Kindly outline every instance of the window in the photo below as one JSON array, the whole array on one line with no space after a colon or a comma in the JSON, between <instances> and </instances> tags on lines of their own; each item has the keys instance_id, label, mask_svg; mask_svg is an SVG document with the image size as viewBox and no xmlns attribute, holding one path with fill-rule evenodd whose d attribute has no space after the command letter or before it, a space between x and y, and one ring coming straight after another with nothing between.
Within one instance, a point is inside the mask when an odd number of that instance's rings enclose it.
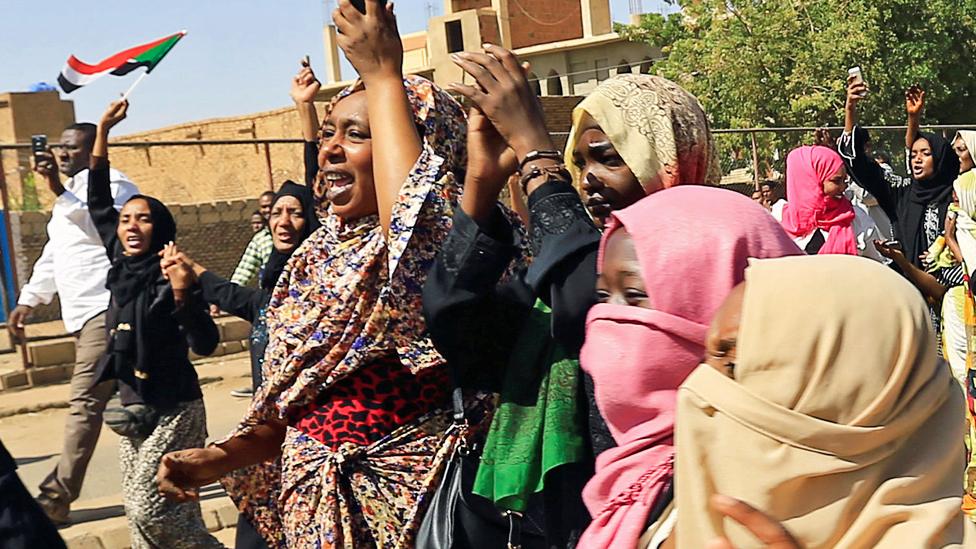
<instances>
[{"instance_id":1,"label":"window","mask_svg":"<svg viewBox=\"0 0 976 549\"><path fill-rule=\"evenodd\" d=\"M610 76L609 68L608 67L609 63L607 59L596 59L595 62L596 74L596 78L597 82L601 82L608 79Z\"/></svg>"},{"instance_id":2,"label":"window","mask_svg":"<svg viewBox=\"0 0 976 549\"><path fill-rule=\"evenodd\" d=\"M460 20L458 20L445 22L445 27L448 53L452 53L459 52L464 50L464 42L463 37L462 24Z\"/></svg>"},{"instance_id":3,"label":"window","mask_svg":"<svg viewBox=\"0 0 976 549\"><path fill-rule=\"evenodd\" d=\"M542 96L541 84L539 80L538 76L531 72L528 77L531 88L536 96Z\"/></svg>"},{"instance_id":4,"label":"window","mask_svg":"<svg viewBox=\"0 0 976 549\"><path fill-rule=\"evenodd\" d=\"M648 74L651 72L651 68L653 64L653 60L646 56L642 62L641 61L640 68L640 73L644 74Z\"/></svg>"},{"instance_id":5,"label":"window","mask_svg":"<svg viewBox=\"0 0 976 549\"><path fill-rule=\"evenodd\" d=\"M619 74L632 73L632 69L629 63L626 59L621 59L617 64L616 73Z\"/></svg>"},{"instance_id":6,"label":"window","mask_svg":"<svg viewBox=\"0 0 976 549\"><path fill-rule=\"evenodd\" d=\"M554 96L559 96L563 95L563 90L560 76L555 70L551 70L547 79L547 95Z\"/></svg>"}]
</instances>

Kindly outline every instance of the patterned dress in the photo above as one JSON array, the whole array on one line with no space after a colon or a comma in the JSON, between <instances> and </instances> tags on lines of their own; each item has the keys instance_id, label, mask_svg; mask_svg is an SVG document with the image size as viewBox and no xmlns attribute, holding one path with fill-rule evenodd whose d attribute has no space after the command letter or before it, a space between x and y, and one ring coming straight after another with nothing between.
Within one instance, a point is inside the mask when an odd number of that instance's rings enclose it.
<instances>
[{"instance_id":1,"label":"patterned dress","mask_svg":"<svg viewBox=\"0 0 976 549\"><path fill-rule=\"evenodd\" d=\"M429 495L437 485L446 459L460 441L448 428L452 419L446 394L446 364L429 339L421 311L421 290L428 271L449 230L461 188L454 175L464 169L466 121L460 105L426 79L407 76L404 84L425 144L394 205L389 231L385 238L377 215L349 221L338 218L323 201L318 205L323 224L293 255L274 292L266 314L269 338L263 369L264 382L234 436L242 435L273 419L289 422L278 470L270 463L236 472L223 479L224 487L272 547L411 547ZM404 391L413 391L424 397L409 412L397 405L391 414L367 413L381 391L394 402L404 402ZM490 403L485 395L471 395L465 405L487 411ZM314 185L316 198L324 197L328 183L320 174ZM323 429L324 420L345 419L344 429ZM332 104L361 89L358 85L343 91Z\"/></svg>"}]
</instances>

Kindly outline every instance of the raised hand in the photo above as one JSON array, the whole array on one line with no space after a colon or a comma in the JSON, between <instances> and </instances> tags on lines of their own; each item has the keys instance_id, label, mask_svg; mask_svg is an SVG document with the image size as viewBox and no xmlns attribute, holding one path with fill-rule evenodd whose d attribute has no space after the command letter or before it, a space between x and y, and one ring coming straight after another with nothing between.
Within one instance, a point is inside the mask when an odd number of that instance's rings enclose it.
<instances>
[{"instance_id":1,"label":"raised hand","mask_svg":"<svg viewBox=\"0 0 976 549\"><path fill-rule=\"evenodd\" d=\"M290 94L291 97L296 104L303 103L313 103L315 98L321 87L321 85L310 66L308 55L301 61L301 68L292 80Z\"/></svg>"},{"instance_id":2,"label":"raised hand","mask_svg":"<svg viewBox=\"0 0 976 549\"><path fill-rule=\"evenodd\" d=\"M827 128L817 128L814 133L814 145L825 146L834 149L836 148L836 140Z\"/></svg>"},{"instance_id":3,"label":"raised hand","mask_svg":"<svg viewBox=\"0 0 976 549\"><path fill-rule=\"evenodd\" d=\"M908 87L905 93L906 111L909 116L916 116L920 114L924 108L926 92L917 84Z\"/></svg>"},{"instance_id":4,"label":"raised hand","mask_svg":"<svg viewBox=\"0 0 976 549\"><path fill-rule=\"evenodd\" d=\"M402 77L403 46L398 31L392 3L383 5L377 0L365 0L366 14L362 13L348 0L338 0L338 6L333 13L333 19L338 32L337 43L366 85L375 78Z\"/></svg>"},{"instance_id":5,"label":"raised hand","mask_svg":"<svg viewBox=\"0 0 976 549\"><path fill-rule=\"evenodd\" d=\"M867 83L854 77L849 77L847 83L847 91L846 102L848 107L854 107L859 102L865 98L870 90Z\"/></svg>"},{"instance_id":6,"label":"raised hand","mask_svg":"<svg viewBox=\"0 0 976 549\"><path fill-rule=\"evenodd\" d=\"M490 121L520 160L532 150L553 150L554 146L546 128L541 106L528 82L524 69L511 51L486 43L483 53L471 52L458 52L451 55L453 62L474 78L479 86L451 83L449 88L471 100Z\"/></svg>"},{"instance_id":7,"label":"raised hand","mask_svg":"<svg viewBox=\"0 0 976 549\"><path fill-rule=\"evenodd\" d=\"M750 532L768 549L800 549L800 544L785 527L785 526L766 514L739 500L721 495L713 495L709 503L713 510L730 519L740 524ZM706 549L735 549L728 539L721 537L712 540L706 545Z\"/></svg>"},{"instance_id":8,"label":"raised hand","mask_svg":"<svg viewBox=\"0 0 976 549\"><path fill-rule=\"evenodd\" d=\"M472 218L479 222L488 219L498 198L508 179L517 169L517 161L515 153L508 145L488 118L478 107L474 106L469 110L467 140L468 159L465 182L465 191L462 196L462 209Z\"/></svg>"},{"instance_id":9,"label":"raised hand","mask_svg":"<svg viewBox=\"0 0 976 549\"><path fill-rule=\"evenodd\" d=\"M104 112L99 122L100 127L107 131L126 118L129 105L128 100L121 100L113 101Z\"/></svg>"}]
</instances>

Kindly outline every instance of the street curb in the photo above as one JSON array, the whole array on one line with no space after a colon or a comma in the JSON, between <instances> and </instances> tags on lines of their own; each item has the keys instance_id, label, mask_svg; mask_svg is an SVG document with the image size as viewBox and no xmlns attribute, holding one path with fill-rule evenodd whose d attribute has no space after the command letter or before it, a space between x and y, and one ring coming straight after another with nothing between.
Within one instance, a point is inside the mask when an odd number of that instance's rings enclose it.
<instances>
[{"instance_id":1,"label":"street curb","mask_svg":"<svg viewBox=\"0 0 976 549\"><path fill-rule=\"evenodd\" d=\"M63 539L69 549L130 549L130 531L124 516L105 520L106 524L100 527L96 526L93 530ZM201 503L201 509L207 530L212 533L228 528L236 528L238 517L238 510L234 504L226 499L212 501L208 500Z\"/></svg>"},{"instance_id":2,"label":"street curb","mask_svg":"<svg viewBox=\"0 0 976 549\"><path fill-rule=\"evenodd\" d=\"M53 409L68 408L70 404L66 399L38 403L29 405L12 408L0 408L0 419L2 419L18 415L40 412L46 410ZM223 376L208 376L199 378L200 386L216 382L223 381Z\"/></svg>"}]
</instances>

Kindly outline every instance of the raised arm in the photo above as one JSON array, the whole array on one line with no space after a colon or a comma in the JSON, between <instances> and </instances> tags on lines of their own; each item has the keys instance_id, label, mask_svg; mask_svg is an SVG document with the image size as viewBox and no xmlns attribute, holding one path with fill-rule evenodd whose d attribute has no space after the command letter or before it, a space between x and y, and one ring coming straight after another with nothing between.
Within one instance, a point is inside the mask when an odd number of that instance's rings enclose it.
<instances>
[{"instance_id":1,"label":"raised arm","mask_svg":"<svg viewBox=\"0 0 976 549\"><path fill-rule=\"evenodd\" d=\"M319 122L314 100L321 87L310 66L307 55L301 62L302 67L292 81L290 94L296 106L296 110L299 116L304 145L303 150L305 176L305 184L311 187L318 173L318 138Z\"/></svg>"},{"instance_id":2,"label":"raised arm","mask_svg":"<svg viewBox=\"0 0 976 549\"><path fill-rule=\"evenodd\" d=\"M115 252L117 241L118 212L115 208L114 198L112 197L108 153L108 139L110 130L126 117L129 103L125 100L113 101L103 114L98 124L93 149L89 174L88 197L88 211L111 259Z\"/></svg>"},{"instance_id":3,"label":"raised arm","mask_svg":"<svg viewBox=\"0 0 976 549\"><path fill-rule=\"evenodd\" d=\"M893 221L897 219L897 207L895 194L886 178L883 169L865 153L865 146L869 136L868 132L858 126L858 105L865 97L868 90L866 84L849 79L845 107L845 131L837 143L837 151L844 160L848 173L856 183L867 190L874 196L885 213Z\"/></svg>"},{"instance_id":4,"label":"raised arm","mask_svg":"<svg viewBox=\"0 0 976 549\"><path fill-rule=\"evenodd\" d=\"M317 141L317 135L319 127L319 122L314 103L315 98L320 89L321 85L315 76L310 66L309 57L305 56L301 62L301 68L296 76L292 80L290 95L295 104L300 121L303 138L306 142Z\"/></svg>"},{"instance_id":5,"label":"raised arm","mask_svg":"<svg viewBox=\"0 0 976 549\"><path fill-rule=\"evenodd\" d=\"M905 137L905 146L906 150L911 150L914 143L918 136L920 125L921 113L924 108L925 98L925 91L918 84L910 86L906 91L905 95L907 118L907 127Z\"/></svg>"},{"instance_id":6,"label":"raised arm","mask_svg":"<svg viewBox=\"0 0 976 549\"><path fill-rule=\"evenodd\" d=\"M845 123L844 134L851 134L858 123L857 103L864 98L870 90L865 82L857 80L853 77L849 77L847 83L847 94L845 104Z\"/></svg>"},{"instance_id":7,"label":"raised arm","mask_svg":"<svg viewBox=\"0 0 976 549\"><path fill-rule=\"evenodd\" d=\"M391 4L382 4L377 0L365 0L366 13L362 14L347 0L340 0L333 16L339 34L337 41L347 58L359 74L365 88L370 125L373 171L379 216L385 235L389 232L393 207L398 197L400 189L421 154L422 142L415 125L412 111L403 83L402 66L403 50Z\"/></svg>"},{"instance_id":8,"label":"raised arm","mask_svg":"<svg viewBox=\"0 0 976 549\"><path fill-rule=\"evenodd\" d=\"M541 107L525 76L525 68L513 53L497 46L487 45L483 53L465 52L455 54L452 60L477 81L478 87L452 83L451 88L472 101L497 130L521 164L521 184L528 197L530 227L535 258L525 277L535 294L552 308L553 334L567 349L578 350L582 343L586 314L593 300L596 276L595 259L600 235L587 214L558 152L546 129ZM489 199L471 195L467 183L461 207L472 217L484 215L490 203Z\"/></svg>"}]
</instances>

